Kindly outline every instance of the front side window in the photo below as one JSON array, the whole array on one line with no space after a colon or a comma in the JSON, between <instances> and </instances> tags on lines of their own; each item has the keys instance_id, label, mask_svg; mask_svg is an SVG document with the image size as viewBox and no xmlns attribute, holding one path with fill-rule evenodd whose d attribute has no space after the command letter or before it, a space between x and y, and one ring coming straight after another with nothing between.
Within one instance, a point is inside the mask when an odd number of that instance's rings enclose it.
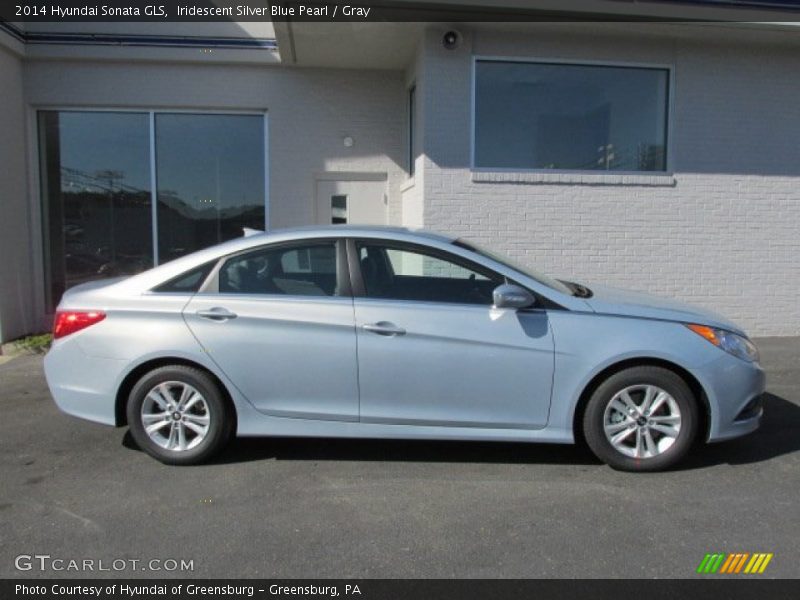
<instances>
[{"instance_id":1,"label":"front side window","mask_svg":"<svg viewBox=\"0 0 800 600\"><path fill-rule=\"evenodd\" d=\"M296 246L272 248L263 248L253 252L233 257L224 263L219 273L219 292L231 294L261 294L307 296L334 296L338 294L337 283L336 247L334 241Z\"/></svg>"},{"instance_id":2,"label":"front side window","mask_svg":"<svg viewBox=\"0 0 800 600\"><path fill-rule=\"evenodd\" d=\"M366 297L397 300L492 305L492 290L505 281L502 276L462 260L457 257L447 257L435 252L416 247L394 246L377 242L358 242L357 247Z\"/></svg>"},{"instance_id":3,"label":"front side window","mask_svg":"<svg viewBox=\"0 0 800 600\"><path fill-rule=\"evenodd\" d=\"M666 170L669 70L661 68L650 68L480 60L476 62L475 79L474 166L478 168L507 169L656 172Z\"/></svg>"}]
</instances>

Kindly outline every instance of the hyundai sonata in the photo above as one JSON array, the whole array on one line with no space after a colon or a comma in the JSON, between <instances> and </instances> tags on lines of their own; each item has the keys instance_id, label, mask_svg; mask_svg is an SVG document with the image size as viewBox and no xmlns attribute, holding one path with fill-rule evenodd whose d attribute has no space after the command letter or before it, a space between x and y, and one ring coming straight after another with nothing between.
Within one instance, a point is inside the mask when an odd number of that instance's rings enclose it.
<instances>
[{"instance_id":1,"label":"hyundai sonata","mask_svg":"<svg viewBox=\"0 0 800 600\"><path fill-rule=\"evenodd\" d=\"M686 455L695 440L717 441L745 434L758 428L765 379L756 348L739 327L711 312L651 296L548 278L471 242L429 232L392 228L338 226L290 230L247 236L191 254L127 279L82 284L65 292L56 313L53 345L45 360L45 373L56 403L66 413L108 425L128 426L135 442L154 458L170 464L196 464L216 454L232 436L310 436L572 443L582 438L599 458L615 468L646 472L670 467Z\"/></svg>"}]
</instances>

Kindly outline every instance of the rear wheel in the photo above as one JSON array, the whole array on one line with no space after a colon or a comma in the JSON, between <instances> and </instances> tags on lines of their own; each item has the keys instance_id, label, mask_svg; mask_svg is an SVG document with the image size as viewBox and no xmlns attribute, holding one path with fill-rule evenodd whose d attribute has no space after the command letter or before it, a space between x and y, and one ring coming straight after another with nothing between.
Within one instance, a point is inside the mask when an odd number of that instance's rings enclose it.
<instances>
[{"instance_id":1,"label":"rear wheel","mask_svg":"<svg viewBox=\"0 0 800 600\"><path fill-rule=\"evenodd\" d=\"M201 370L181 365L163 367L153 370L140 379L132 389L127 406L127 416L131 433L138 446L153 457L166 464L183 465L198 464L208 459L219 451L231 437L233 420L229 407L214 380L206 373Z\"/></svg>"},{"instance_id":2,"label":"rear wheel","mask_svg":"<svg viewBox=\"0 0 800 600\"><path fill-rule=\"evenodd\" d=\"M660 367L642 366L627 369L614 374L600 384L592 395L584 413L583 428L587 443L598 457L615 469L630 471L655 471L669 468L686 456L697 434L699 420L696 399L682 378L672 371Z\"/></svg>"}]
</instances>

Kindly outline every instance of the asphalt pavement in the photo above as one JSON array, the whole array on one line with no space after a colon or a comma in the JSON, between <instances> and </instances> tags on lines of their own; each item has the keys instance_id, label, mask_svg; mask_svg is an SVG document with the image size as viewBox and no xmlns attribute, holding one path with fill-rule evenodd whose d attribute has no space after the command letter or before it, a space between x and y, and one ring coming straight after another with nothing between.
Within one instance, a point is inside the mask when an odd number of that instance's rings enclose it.
<instances>
[{"instance_id":1,"label":"asphalt pavement","mask_svg":"<svg viewBox=\"0 0 800 600\"><path fill-rule=\"evenodd\" d=\"M213 464L188 468L163 466L134 447L126 430L83 422L60 413L49 397L39 357L20 357L0 365L0 577L342 577L346 578L433 577L691 577L707 552L774 552L764 577L800 577L800 338L758 339L769 378L762 429L746 438L698 448L678 470L656 474L619 473L599 463L582 447L530 444L279 439L238 440ZM71 570L71 561L92 560L94 570ZM169 570L181 561L191 561L192 571Z\"/></svg>"}]
</instances>

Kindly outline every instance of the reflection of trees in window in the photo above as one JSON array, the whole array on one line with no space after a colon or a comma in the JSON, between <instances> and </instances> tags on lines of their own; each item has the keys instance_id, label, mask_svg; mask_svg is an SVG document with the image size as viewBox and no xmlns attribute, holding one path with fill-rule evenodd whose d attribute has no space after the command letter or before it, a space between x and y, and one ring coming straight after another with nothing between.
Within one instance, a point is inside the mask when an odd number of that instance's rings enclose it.
<instances>
[{"instance_id":1,"label":"reflection of trees in window","mask_svg":"<svg viewBox=\"0 0 800 600\"><path fill-rule=\"evenodd\" d=\"M152 266L149 238L142 244L141 232L149 229L150 192L124 183L125 172L116 170L103 170L90 173L64 166L61 170L61 194L63 205L63 228L66 269L65 280L66 287L99 277L135 274Z\"/></svg>"},{"instance_id":2,"label":"reflection of trees in window","mask_svg":"<svg viewBox=\"0 0 800 600\"><path fill-rule=\"evenodd\" d=\"M155 117L158 214L158 235L159 261L165 261L216 243L240 236L244 227L255 229L264 229L264 154L263 117L251 115L190 114L158 113Z\"/></svg>"}]
</instances>

